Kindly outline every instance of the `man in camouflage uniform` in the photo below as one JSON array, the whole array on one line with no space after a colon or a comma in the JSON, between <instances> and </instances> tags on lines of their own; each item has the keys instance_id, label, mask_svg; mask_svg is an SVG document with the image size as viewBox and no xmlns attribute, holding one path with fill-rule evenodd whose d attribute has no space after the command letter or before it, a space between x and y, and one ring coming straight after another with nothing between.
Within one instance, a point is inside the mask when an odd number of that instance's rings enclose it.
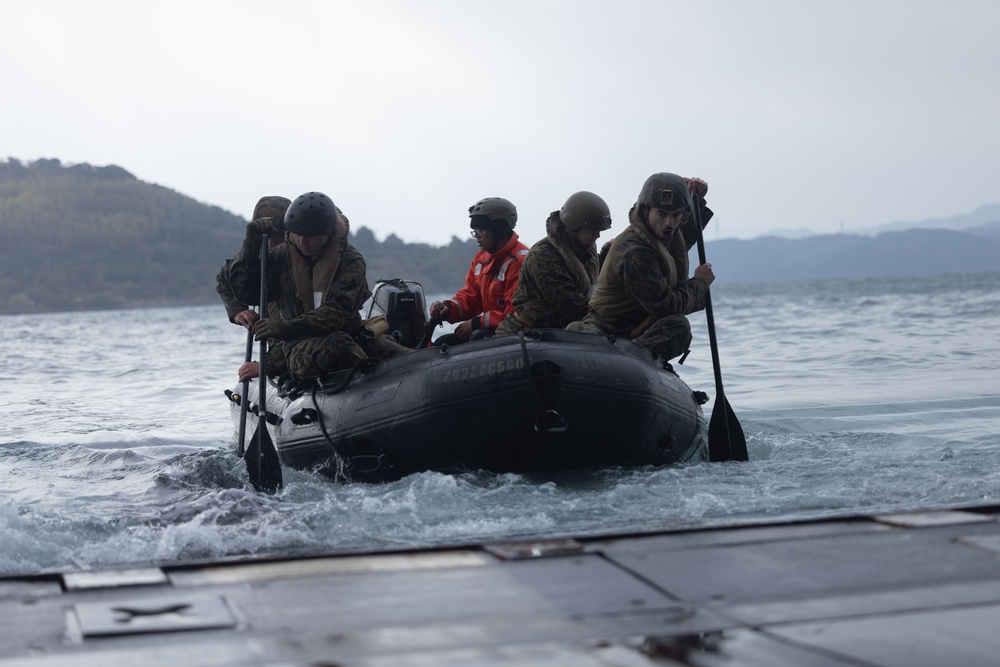
<instances>
[{"instance_id":1,"label":"man in camouflage uniform","mask_svg":"<svg viewBox=\"0 0 1000 667\"><path fill-rule=\"evenodd\" d=\"M259 318L258 314L241 301L237 299L233 293L229 276L231 258L223 266L217 275L217 291L224 304L229 319L232 323L241 325L248 329L252 328ZM288 198L277 196L265 196L258 201L253 212L252 220L269 217L276 233L269 236L269 248L273 248L285 241L285 231L283 221L287 209L291 202Z\"/></svg>"},{"instance_id":2,"label":"man in camouflage uniform","mask_svg":"<svg viewBox=\"0 0 1000 667\"><path fill-rule=\"evenodd\" d=\"M563 328L571 322L583 318L598 275L598 257L596 242L602 232L611 226L610 210L606 202L594 193L582 191L570 196L559 211L552 212L546 223L546 237L534 244L525 258L513 298L513 311L504 317L495 335L506 335L541 327Z\"/></svg>"},{"instance_id":3,"label":"man in camouflage uniform","mask_svg":"<svg viewBox=\"0 0 1000 667\"><path fill-rule=\"evenodd\" d=\"M299 380L310 380L338 370L351 368L368 356L381 359L411 351L388 336L377 336L364 326L359 311L371 294L367 281L365 259L349 242L349 221L328 196L317 191L300 195L289 207L284 218L287 242L268 251L268 317L259 321L253 328L255 340L268 339L267 374L272 377L287 373ZM236 297L251 304L259 302L261 237L271 231L270 222L263 218L249 222L244 245L233 259L230 269L230 280ZM240 368L240 381L257 376L258 365L250 362Z\"/></svg>"},{"instance_id":4,"label":"man in camouflage uniform","mask_svg":"<svg viewBox=\"0 0 1000 667\"><path fill-rule=\"evenodd\" d=\"M691 343L691 330L686 315L704 309L706 291L715 278L711 265L706 263L696 268L693 277L688 277L688 252L698 239L692 215L692 194L700 208L704 226L713 214L705 205L706 183L699 179L687 179L671 173L658 173L649 177L643 186L636 202L629 212L629 226L615 238L600 273L594 294L589 303L589 312L581 321L570 324L567 329L631 339L669 359L684 353Z\"/></svg>"}]
</instances>

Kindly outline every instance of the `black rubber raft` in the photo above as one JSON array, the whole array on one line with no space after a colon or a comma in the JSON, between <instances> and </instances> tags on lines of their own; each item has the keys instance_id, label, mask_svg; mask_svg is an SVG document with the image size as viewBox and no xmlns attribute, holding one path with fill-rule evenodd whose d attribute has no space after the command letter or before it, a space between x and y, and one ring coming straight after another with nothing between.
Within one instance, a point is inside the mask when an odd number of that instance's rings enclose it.
<instances>
[{"instance_id":1,"label":"black rubber raft","mask_svg":"<svg viewBox=\"0 0 1000 667\"><path fill-rule=\"evenodd\" d=\"M367 363L308 385L268 386L268 423L282 466L320 471L349 481L386 482L420 471L487 470L497 472L547 472L618 466L657 466L707 460L707 428L701 406L708 397L690 389L656 353L629 341L553 329L542 329L519 335L496 337L453 346L423 348L387 361ZM256 407L251 401L248 434L256 428ZM258 396L254 381L247 396ZM239 406L233 402L234 419L239 419Z\"/></svg>"}]
</instances>

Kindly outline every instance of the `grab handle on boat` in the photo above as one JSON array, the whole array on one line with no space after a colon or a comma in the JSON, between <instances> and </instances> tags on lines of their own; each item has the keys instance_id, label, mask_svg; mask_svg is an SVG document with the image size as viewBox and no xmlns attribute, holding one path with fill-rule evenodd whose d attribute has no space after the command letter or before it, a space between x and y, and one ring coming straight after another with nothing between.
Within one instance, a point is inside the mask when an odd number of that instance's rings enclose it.
<instances>
[{"instance_id":1,"label":"grab handle on boat","mask_svg":"<svg viewBox=\"0 0 1000 667\"><path fill-rule=\"evenodd\" d=\"M568 429L568 425L564 418L557 411L549 408L538 413L534 427L535 432L556 433L564 432Z\"/></svg>"},{"instance_id":2,"label":"grab handle on boat","mask_svg":"<svg viewBox=\"0 0 1000 667\"><path fill-rule=\"evenodd\" d=\"M311 408L304 408L291 416L290 419L293 424L300 425L304 425L314 423L318 420L318 411Z\"/></svg>"}]
</instances>

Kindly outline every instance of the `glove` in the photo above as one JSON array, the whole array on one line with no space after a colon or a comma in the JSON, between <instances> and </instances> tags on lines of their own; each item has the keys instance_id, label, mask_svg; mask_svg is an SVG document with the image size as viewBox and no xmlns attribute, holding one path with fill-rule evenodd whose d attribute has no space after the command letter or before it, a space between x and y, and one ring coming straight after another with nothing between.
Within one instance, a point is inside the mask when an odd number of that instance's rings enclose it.
<instances>
[{"instance_id":1,"label":"glove","mask_svg":"<svg viewBox=\"0 0 1000 667\"><path fill-rule=\"evenodd\" d=\"M288 325L284 320L272 318L267 318L257 322L253 329L254 335L254 340L259 341L266 339L284 339L288 331Z\"/></svg>"},{"instance_id":2,"label":"glove","mask_svg":"<svg viewBox=\"0 0 1000 667\"><path fill-rule=\"evenodd\" d=\"M263 217L252 220L247 224L246 231L246 238L249 240L258 240L265 236L272 236L278 232L273 225L270 217Z\"/></svg>"},{"instance_id":3,"label":"glove","mask_svg":"<svg viewBox=\"0 0 1000 667\"><path fill-rule=\"evenodd\" d=\"M450 301L436 301L431 304L429 312L431 320L441 320L448 316L450 309Z\"/></svg>"}]
</instances>

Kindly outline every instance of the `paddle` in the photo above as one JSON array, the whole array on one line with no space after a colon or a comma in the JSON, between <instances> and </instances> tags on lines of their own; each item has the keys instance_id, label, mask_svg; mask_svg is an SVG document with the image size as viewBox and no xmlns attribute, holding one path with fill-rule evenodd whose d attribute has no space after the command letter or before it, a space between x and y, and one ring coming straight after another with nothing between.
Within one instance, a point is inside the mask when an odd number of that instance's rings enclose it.
<instances>
[{"instance_id":1,"label":"paddle","mask_svg":"<svg viewBox=\"0 0 1000 667\"><path fill-rule=\"evenodd\" d=\"M255 490L273 493L282 487L282 475L279 458L267 427L266 376L267 341L264 339L260 340L258 389L259 388L257 428L244 458L249 478ZM261 281L260 296L260 308L261 320L267 317L267 269L268 247L266 232L262 237L260 276Z\"/></svg>"},{"instance_id":2,"label":"paddle","mask_svg":"<svg viewBox=\"0 0 1000 667\"><path fill-rule=\"evenodd\" d=\"M708 436L710 461L717 462L734 460L741 461L749 461L744 432L725 395L722 380L710 292L708 289L705 296L706 313L714 371L716 390L716 399L710 420ZM700 264L706 264L706 258L700 208L697 195L692 195L693 203L692 207L697 235L697 242Z\"/></svg>"},{"instance_id":3,"label":"paddle","mask_svg":"<svg viewBox=\"0 0 1000 667\"><path fill-rule=\"evenodd\" d=\"M237 453L238 457L243 458L245 454L245 439L248 399L249 379L243 381L240 404L241 410L238 437L238 446ZM245 363L250 362L252 357L253 343L253 337L252 326L247 331L247 337L245 357Z\"/></svg>"}]
</instances>

